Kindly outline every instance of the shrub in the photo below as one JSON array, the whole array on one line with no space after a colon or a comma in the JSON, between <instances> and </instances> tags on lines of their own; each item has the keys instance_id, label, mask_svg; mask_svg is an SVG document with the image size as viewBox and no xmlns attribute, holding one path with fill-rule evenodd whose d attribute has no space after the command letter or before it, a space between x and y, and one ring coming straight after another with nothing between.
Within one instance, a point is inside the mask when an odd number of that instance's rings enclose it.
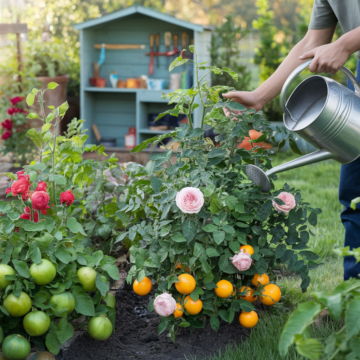
<instances>
[{"instance_id":1,"label":"shrub","mask_svg":"<svg viewBox=\"0 0 360 360\"><path fill-rule=\"evenodd\" d=\"M162 317L158 332L169 329L173 340L178 327L203 327L208 320L215 331L219 328L220 318L229 323L233 321L236 312L241 311L249 312L255 309L253 304L243 299L249 289L240 290L244 286L250 286L253 275L268 272L274 282L273 269L285 263L289 270L300 275L302 279L301 288L305 292L310 282L309 269L318 257L306 248L311 232L309 225L316 225L316 218L320 210L311 208L302 198L299 191L285 184L283 188L264 193L246 178L246 165L255 164L265 170L271 168L271 151L255 146L248 151L237 147L238 142L249 136L249 129L254 128L263 134L252 143L261 142L276 135L262 113L246 109L240 104L229 101L224 102L221 97L224 87L218 86L209 88L199 80L198 69L220 74L226 71L236 79L237 74L228 69L221 69L197 63L197 55L194 47L190 47L195 53L195 62L198 82L191 90L177 90L167 95L170 103L176 103L174 109L158 115L186 113L190 122L170 133L150 139L134 148L133 152L141 151L151 143L157 144L165 137L171 136L181 145L176 152L172 149L150 155L150 160L120 199L119 209L125 213L133 215L126 230L117 238L116 243L126 238L132 245L130 249L132 266L126 279L130 283L136 278L139 283L146 277L153 279L157 285L156 296L168 291L184 310L184 316L174 316ZM193 128L192 111L200 105L195 102L197 95L204 106L199 128ZM204 137L203 123L215 127L220 146L216 147L210 139ZM227 280L234 289L228 293L228 282L223 293L232 294L221 298L215 294L219 280ZM292 199L287 209L278 197L281 192L288 192L287 197ZM170 70L190 60L180 56L170 65ZM250 261L246 260L250 255L239 252L241 245L249 245L245 251L253 250ZM262 295L263 285L252 292L253 297ZM194 316L189 315L199 310L198 299L202 301L202 310ZM274 202L279 207L290 212L277 212L274 208ZM231 110L230 118L224 115L224 106ZM187 277L189 282L184 291L183 282ZM177 156L175 162L170 161L173 154ZM192 281L190 275L195 279L196 285L194 289ZM153 300L148 308L153 311ZM238 256L245 258L241 259L230 259Z\"/></svg>"}]
</instances>

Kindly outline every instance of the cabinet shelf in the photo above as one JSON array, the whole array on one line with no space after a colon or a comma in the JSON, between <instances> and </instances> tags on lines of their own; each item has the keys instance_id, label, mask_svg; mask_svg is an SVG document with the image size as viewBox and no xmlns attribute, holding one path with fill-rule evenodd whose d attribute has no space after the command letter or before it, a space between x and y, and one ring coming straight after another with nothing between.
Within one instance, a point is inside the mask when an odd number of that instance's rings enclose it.
<instances>
[{"instance_id":1,"label":"cabinet shelf","mask_svg":"<svg viewBox=\"0 0 360 360\"><path fill-rule=\"evenodd\" d=\"M153 135L160 134L164 134L169 133L175 131L173 130L152 130L144 128L140 128L139 130L138 128L138 132L144 134L155 134Z\"/></svg>"}]
</instances>

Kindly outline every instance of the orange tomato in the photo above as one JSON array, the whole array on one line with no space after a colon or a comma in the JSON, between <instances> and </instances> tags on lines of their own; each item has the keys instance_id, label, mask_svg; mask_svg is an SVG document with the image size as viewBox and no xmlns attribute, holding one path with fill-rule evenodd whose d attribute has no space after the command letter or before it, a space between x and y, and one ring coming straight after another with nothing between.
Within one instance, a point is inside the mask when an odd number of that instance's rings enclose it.
<instances>
[{"instance_id":1,"label":"orange tomato","mask_svg":"<svg viewBox=\"0 0 360 360\"><path fill-rule=\"evenodd\" d=\"M268 275L264 273L265 274L259 275L261 274L255 274L252 280L253 285L258 286L259 284L264 285L268 284L269 283L269 279Z\"/></svg>"},{"instance_id":2,"label":"orange tomato","mask_svg":"<svg viewBox=\"0 0 360 360\"><path fill-rule=\"evenodd\" d=\"M193 276L189 274L182 274L178 276L179 282L176 282L175 285L176 288L179 293L184 294L188 294L192 292L195 288L196 286L196 282Z\"/></svg>"},{"instance_id":3,"label":"orange tomato","mask_svg":"<svg viewBox=\"0 0 360 360\"><path fill-rule=\"evenodd\" d=\"M182 264L179 262L175 269L182 269Z\"/></svg>"},{"instance_id":4,"label":"orange tomato","mask_svg":"<svg viewBox=\"0 0 360 360\"><path fill-rule=\"evenodd\" d=\"M149 278L146 277L145 276L141 282L138 282L136 279L133 284L133 289L136 294L142 296L146 295L150 292L152 288L152 284Z\"/></svg>"},{"instance_id":5,"label":"orange tomato","mask_svg":"<svg viewBox=\"0 0 360 360\"><path fill-rule=\"evenodd\" d=\"M263 134L263 133L258 131L254 129L250 129L252 130L249 130L249 136L251 140L255 140L262 136Z\"/></svg>"},{"instance_id":6,"label":"orange tomato","mask_svg":"<svg viewBox=\"0 0 360 360\"><path fill-rule=\"evenodd\" d=\"M249 151L250 150L254 147L256 146L260 146L261 148L268 149L272 149L273 145L265 142L253 143L248 142L251 140L255 140L259 138L263 135L262 133L253 129L249 131L249 137L245 137L243 141L238 145L238 148L242 148Z\"/></svg>"},{"instance_id":7,"label":"orange tomato","mask_svg":"<svg viewBox=\"0 0 360 360\"><path fill-rule=\"evenodd\" d=\"M242 246L241 246L239 251L243 250L243 252L245 252L249 254L249 255L253 255L254 254L254 250L252 246L248 245L244 245Z\"/></svg>"},{"instance_id":8,"label":"orange tomato","mask_svg":"<svg viewBox=\"0 0 360 360\"><path fill-rule=\"evenodd\" d=\"M182 269L182 267L183 267L181 263L179 262L175 269ZM184 271L190 273L191 269L190 271L190 267L186 266L184 270L186 270Z\"/></svg>"},{"instance_id":9,"label":"orange tomato","mask_svg":"<svg viewBox=\"0 0 360 360\"><path fill-rule=\"evenodd\" d=\"M244 293L244 291L246 295L244 296L240 296L240 298L241 298L247 301L247 302L251 302L251 303L257 300L258 298L256 295L254 298L253 293L254 295L254 290L249 287L243 286L240 290L241 293Z\"/></svg>"},{"instance_id":10,"label":"orange tomato","mask_svg":"<svg viewBox=\"0 0 360 360\"><path fill-rule=\"evenodd\" d=\"M190 295L189 295L187 296L186 296L184 301L185 307L185 308L190 315L195 315L199 313L202 309L202 302L199 298L197 301L192 300L190 297Z\"/></svg>"},{"instance_id":11,"label":"orange tomato","mask_svg":"<svg viewBox=\"0 0 360 360\"><path fill-rule=\"evenodd\" d=\"M183 312L184 310L181 304L179 303L176 304L177 308L174 312L175 319L176 318L178 318L183 316Z\"/></svg>"},{"instance_id":12,"label":"orange tomato","mask_svg":"<svg viewBox=\"0 0 360 360\"><path fill-rule=\"evenodd\" d=\"M221 280L216 284L217 286L217 288L215 288L215 292L218 297L223 298L227 298L234 292L234 288L230 281L225 280Z\"/></svg>"},{"instance_id":13,"label":"orange tomato","mask_svg":"<svg viewBox=\"0 0 360 360\"><path fill-rule=\"evenodd\" d=\"M280 302L279 301L281 297L281 291L279 287L277 285L273 284L267 284L269 285L265 285L262 291L262 295L260 299L263 304L267 306L271 306L278 302Z\"/></svg>"},{"instance_id":14,"label":"orange tomato","mask_svg":"<svg viewBox=\"0 0 360 360\"><path fill-rule=\"evenodd\" d=\"M242 312L239 317L239 321L242 326L246 328L251 328L255 326L257 324L258 320L258 316L256 312L254 311L250 311L252 312Z\"/></svg>"}]
</instances>

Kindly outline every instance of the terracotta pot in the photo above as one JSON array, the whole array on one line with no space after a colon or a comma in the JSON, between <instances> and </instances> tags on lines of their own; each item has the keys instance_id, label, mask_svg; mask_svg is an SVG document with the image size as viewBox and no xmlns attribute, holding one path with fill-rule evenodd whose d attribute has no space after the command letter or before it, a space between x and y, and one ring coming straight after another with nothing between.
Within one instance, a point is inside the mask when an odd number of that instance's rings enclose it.
<instances>
[{"instance_id":1,"label":"terracotta pot","mask_svg":"<svg viewBox=\"0 0 360 360\"><path fill-rule=\"evenodd\" d=\"M102 88L105 88L106 86L106 78L91 78L89 79L91 86Z\"/></svg>"}]
</instances>

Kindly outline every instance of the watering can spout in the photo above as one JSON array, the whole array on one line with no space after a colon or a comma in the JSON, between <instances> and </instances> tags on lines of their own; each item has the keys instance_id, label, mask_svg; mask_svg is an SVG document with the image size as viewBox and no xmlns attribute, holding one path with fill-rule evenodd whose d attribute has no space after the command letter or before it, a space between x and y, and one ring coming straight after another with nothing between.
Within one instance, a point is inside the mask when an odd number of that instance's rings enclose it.
<instances>
[{"instance_id":1,"label":"watering can spout","mask_svg":"<svg viewBox=\"0 0 360 360\"><path fill-rule=\"evenodd\" d=\"M269 178L271 175L293 169L299 167L311 164L329 159L335 158L335 155L331 153L324 150L319 150L309 154L305 155L301 157L275 167L265 172L257 166L253 165L246 165L246 172L249 179L258 186L259 186L262 191L266 192L270 192L271 188L271 184Z\"/></svg>"}]
</instances>

